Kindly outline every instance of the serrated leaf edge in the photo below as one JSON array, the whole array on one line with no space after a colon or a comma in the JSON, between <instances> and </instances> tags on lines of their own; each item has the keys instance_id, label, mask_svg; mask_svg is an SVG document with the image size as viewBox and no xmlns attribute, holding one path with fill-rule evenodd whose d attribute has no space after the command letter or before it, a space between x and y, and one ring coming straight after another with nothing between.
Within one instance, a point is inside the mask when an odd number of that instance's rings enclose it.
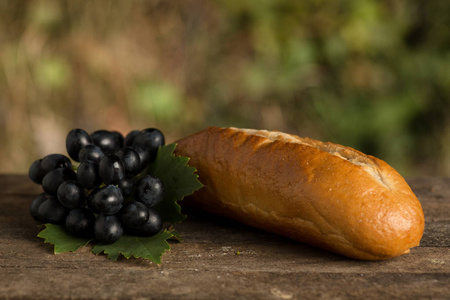
<instances>
[{"instance_id":1,"label":"serrated leaf edge","mask_svg":"<svg viewBox=\"0 0 450 300\"><path fill-rule=\"evenodd\" d=\"M166 240L172 239L175 235L173 230L167 230L167 229L159 233L160 234L169 233L170 235L164 239L164 251L162 251L158 257L152 255L146 256L142 256L133 254L127 255L121 251L115 252L113 253L110 251L103 249L99 251L96 249L101 248L101 245L96 245L92 248L91 252L96 255L100 255L102 253L106 254L108 258L112 260L112 261L116 261L121 255L128 260L129 258L134 257L137 259L141 258L149 260L159 265L161 264L162 255L171 249L169 244ZM134 240L147 250L149 249L140 241L138 236L131 236ZM102 245L105 246L111 246L109 245ZM113 245L115 244L110 244Z\"/></svg>"},{"instance_id":2,"label":"serrated leaf edge","mask_svg":"<svg viewBox=\"0 0 450 300\"><path fill-rule=\"evenodd\" d=\"M58 249L63 248L66 244L61 245L57 246L57 245L50 241L48 237L42 236L42 233L44 233L44 231L49 230L50 226L56 226L60 227L60 225L50 224L52 223L48 223L46 224L42 224L46 227L40 231L37 236L38 237L44 239L44 243L47 243L53 245L53 250L54 254L59 254L67 252L75 252L81 248L89 244L92 240L93 239L87 239L85 243L80 245L79 247L74 250L59 251ZM65 234L69 236L74 239L81 239L76 237L71 236L67 233Z\"/></svg>"}]
</instances>

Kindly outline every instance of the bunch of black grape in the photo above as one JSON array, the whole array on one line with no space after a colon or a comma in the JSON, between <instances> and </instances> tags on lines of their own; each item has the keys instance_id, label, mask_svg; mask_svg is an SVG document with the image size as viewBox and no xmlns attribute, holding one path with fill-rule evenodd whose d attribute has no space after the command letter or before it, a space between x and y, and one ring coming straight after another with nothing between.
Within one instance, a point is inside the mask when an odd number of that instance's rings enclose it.
<instances>
[{"instance_id":1,"label":"bunch of black grape","mask_svg":"<svg viewBox=\"0 0 450 300\"><path fill-rule=\"evenodd\" d=\"M162 201L164 194L164 187L160 179L144 172L149 163L155 160L158 148L165 143L164 135L159 129L149 128L141 131L133 130L125 138L119 132L99 130L89 134L81 129L74 129L69 132L66 139L66 147L69 157L80 164L75 168L67 156L60 154L51 154L33 162L29 170L29 176L34 183L41 184L44 192L34 199L30 208L31 215L39 222L63 225L67 231L75 236L93 238L104 244L115 243L125 232L138 236L153 236L162 230L162 221L154 207Z\"/></svg>"}]
</instances>

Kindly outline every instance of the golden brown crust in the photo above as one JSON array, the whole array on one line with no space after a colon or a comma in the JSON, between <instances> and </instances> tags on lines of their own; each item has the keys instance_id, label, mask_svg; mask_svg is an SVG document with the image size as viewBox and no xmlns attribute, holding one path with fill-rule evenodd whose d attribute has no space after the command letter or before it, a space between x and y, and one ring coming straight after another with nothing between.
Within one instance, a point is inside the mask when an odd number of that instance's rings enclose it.
<instances>
[{"instance_id":1,"label":"golden brown crust","mask_svg":"<svg viewBox=\"0 0 450 300\"><path fill-rule=\"evenodd\" d=\"M385 162L348 147L276 132L231 128L212 127L177 141L176 154L191 157L189 164L197 168L200 179L205 187L186 200L205 210L222 215L253 226L358 259L371 260L390 258L409 252L410 247L418 246L424 230L424 217L420 203L403 178Z\"/></svg>"}]
</instances>

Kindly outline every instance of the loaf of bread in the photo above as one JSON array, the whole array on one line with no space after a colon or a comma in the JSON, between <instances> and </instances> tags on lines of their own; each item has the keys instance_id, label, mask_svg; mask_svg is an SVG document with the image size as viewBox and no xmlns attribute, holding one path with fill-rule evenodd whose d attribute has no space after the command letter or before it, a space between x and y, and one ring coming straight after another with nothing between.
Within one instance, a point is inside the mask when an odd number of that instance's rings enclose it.
<instances>
[{"instance_id":1,"label":"loaf of bread","mask_svg":"<svg viewBox=\"0 0 450 300\"><path fill-rule=\"evenodd\" d=\"M197 168L200 181L206 186L182 201L206 211L228 217L248 225L275 233L356 259L367 260L382 260L408 253L410 248L419 245L424 229L424 215L419 201L401 175L383 161L348 147L332 143L327 143L278 132L247 129L210 127L205 130L177 141L176 154L190 157L190 165Z\"/></svg>"}]
</instances>

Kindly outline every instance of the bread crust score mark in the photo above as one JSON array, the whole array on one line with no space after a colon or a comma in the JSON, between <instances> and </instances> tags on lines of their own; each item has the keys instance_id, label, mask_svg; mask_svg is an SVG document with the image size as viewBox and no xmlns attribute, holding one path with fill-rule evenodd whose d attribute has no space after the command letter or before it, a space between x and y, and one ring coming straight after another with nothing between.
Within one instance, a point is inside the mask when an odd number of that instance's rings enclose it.
<instances>
[{"instance_id":1,"label":"bread crust score mark","mask_svg":"<svg viewBox=\"0 0 450 300\"><path fill-rule=\"evenodd\" d=\"M410 248L418 245L423 234L424 224L423 212L419 201L401 175L383 161L348 147L331 143L327 143L278 132L248 129L210 127L205 130L177 141L176 154L190 157L190 165L197 168L200 180L206 186L182 202L196 206L204 210L234 219L245 224L279 234L353 258L367 260L386 259L408 253Z\"/></svg>"}]
</instances>

